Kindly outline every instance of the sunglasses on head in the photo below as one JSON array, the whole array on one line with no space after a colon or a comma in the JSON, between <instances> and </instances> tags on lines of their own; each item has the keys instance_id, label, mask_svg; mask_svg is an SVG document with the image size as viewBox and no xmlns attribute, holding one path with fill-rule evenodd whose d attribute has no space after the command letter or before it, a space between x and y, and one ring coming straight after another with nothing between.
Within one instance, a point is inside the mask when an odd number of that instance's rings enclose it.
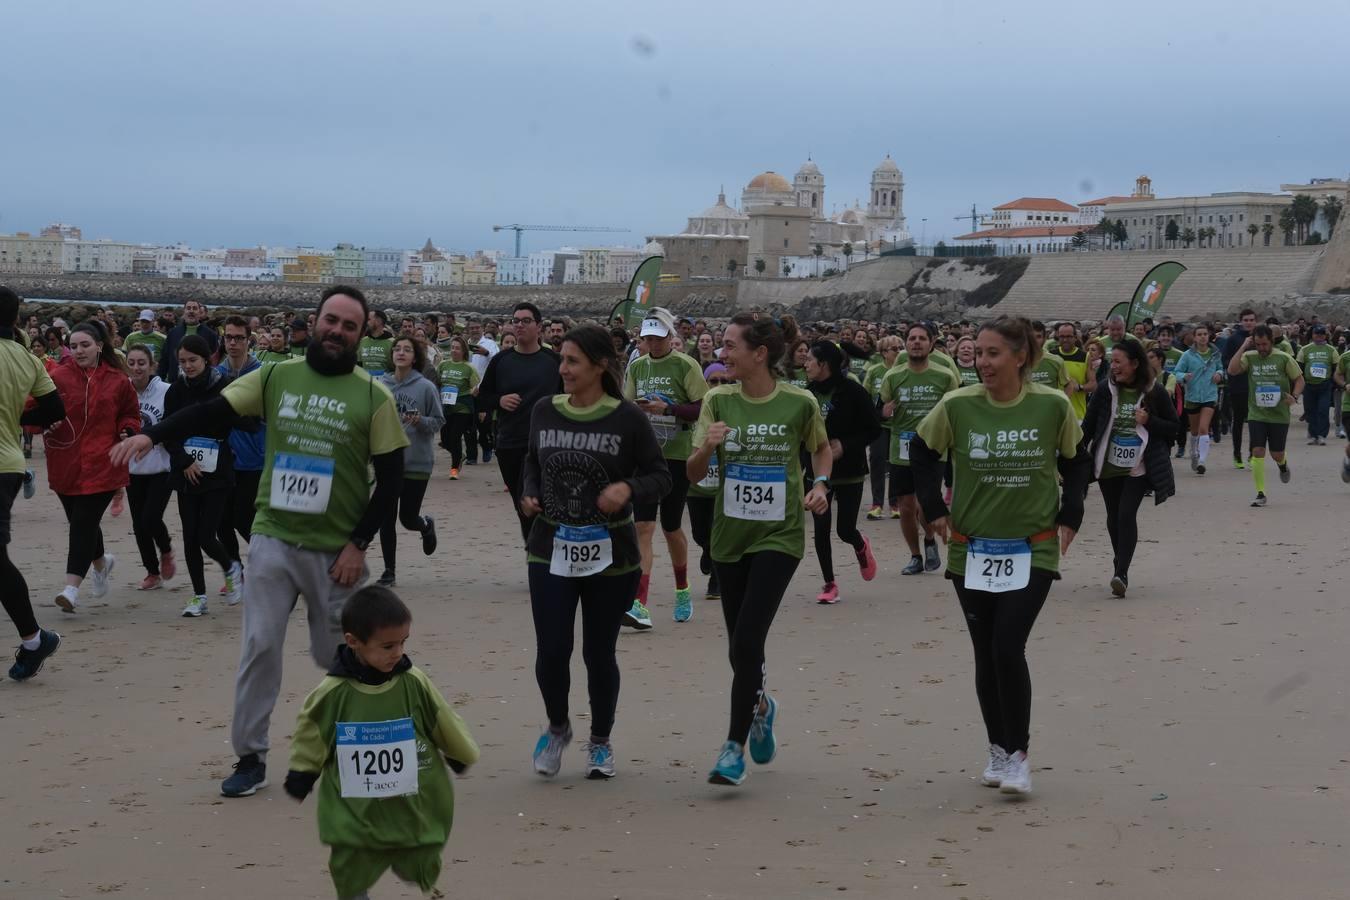
<instances>
[{"instance_id":1,"label":"sunglasses on head","mask_svg":"<svg viewBox=\"0 0 1350 900\"><path fill-rule=\"evenodd\" d=\"M729 379L715 377L708 380L708 385L713 386L730 384L733 382Z\"/></svg>"}]
</instances>

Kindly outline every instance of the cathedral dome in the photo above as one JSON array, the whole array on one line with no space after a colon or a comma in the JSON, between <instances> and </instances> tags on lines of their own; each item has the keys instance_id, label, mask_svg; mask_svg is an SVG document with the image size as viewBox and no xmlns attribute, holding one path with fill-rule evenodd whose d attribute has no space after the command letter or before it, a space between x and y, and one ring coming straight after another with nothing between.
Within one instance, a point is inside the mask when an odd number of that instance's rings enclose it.
<instances>
[{"instance_id":1,"label":"cathedral dome","mask_svg":"<svg viewBox=\"0 0 1350 900\"><path fill-rule=\"evenodd\" d=\"M705 210L700 214L699 218L710 219L727 219L742 218L741 214L726 204L724 193L719 193L718 202Z\"/></svg>"},{"instance_id":2,"label":"cathedral dome","mask_svg":"<svg viewBox=\"0 0 1350 900\"><path fill-rule=\"evenodd\" d=\"M801 178L815 176L821 175L819 168L812 160L808 159L800 168L796 174L796 178Z\"/></svg>"},{"instance_id":3,"label":"cathedral dome","mask_svg":"<svg viewBox=\"0 0 1350 900\"><path fill-rule=\"evenodd\" d=\"M659 256L665 257L665 250L662 244L654 240L650 240L642 249L642 253L644 257Z\"/></svg>"},{"instance_id":4,"label":"cathedral dome","mask_svg":"<svg viewBox=\"0 0 1350 900\"><path fill-rule=\"evenodd\" d=\"M781 192L790 193L792 189L791 185L780 175L772 171L767 171L755 177L747 184L746 191L772 192L776 193Z\"/></svg>"},{"instance_id":5,"label":"cathedral dome","mask_svg":"<svg viewBox=\"0 0 1350 900\"><path fill-rule=\"evenodd\" d=\"M887 155L883 161L878 165L873 174L890 173L898 174L899 170L897 164Z\"/></svg>"},{"instance_id":6,"label":"cathedral dome","mask_svg":"<svg viewBox=\"0 0 1350 900\"><path fill-rule=\"evenodd\" d=\"M861 212L855 208L851 208L845 210L839 217L838 222L842 224L863 224L863 218Z\"/></svg>"}]
</instances>

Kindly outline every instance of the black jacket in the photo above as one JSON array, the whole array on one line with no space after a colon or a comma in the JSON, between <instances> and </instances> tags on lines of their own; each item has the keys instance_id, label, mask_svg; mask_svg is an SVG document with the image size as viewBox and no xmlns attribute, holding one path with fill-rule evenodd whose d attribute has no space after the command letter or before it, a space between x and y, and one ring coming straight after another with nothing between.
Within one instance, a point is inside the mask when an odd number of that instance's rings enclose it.
<instances>
[{"instance_id":1,"label":"black jacket","mask_svg":"<svg viewBox=\"0 0 1350 900\"><path fill-rule=\"evenodd\" d=\"M163 350L159 360L158 375L167 384L173 385L179 373L177 351L182 340L186 334L186 323L180 323L168 332ZM219 345L218 335L204 322L197 325L196 334L204 339L214 354Z\"/></svg>"},{"instance_id":2,"label":"black jacket","mask_svg":"<svg viewBox=\"0 0 1350 900\"><path fill-rule=\"evenodd\" d=\"M867 391L858 382L846 377L838 377L827 383L810 382L808 387L821 403L827 435L832 440L838 439L843 447L843 454L832 464L831 481L862 477L868 474L867 449L882 431L878 412ZM808 480L815 475L810 471L809 456L804 454L804 469L809 473ZM825 404L822 393L831 393L829 401Z\"/></svg>"},{"instance_id":3,"label":"black jacket","mask_svg":"<svg viewBox=\"0 0 1350 900\"><path fill-rule=\"evenodd\" d=\"M1144 477L1154 494L1155 506L1175 494L1175 482L1172 467L1170 450L1174 446L1180 425L1172 400L1162 386L1155 382L1141 400L1150 417L1145 428L1149 437L1144 453ZM1082 426L1084 437L1079 451L1094 460L1099 447L1110 440L1112 397L1109 383L1102 379L1090 399Z\"/></svg>"},{"instance_id":4,"label":"black jacket","mask_svg":"<svg viewBox=\"0 0 1350 900\"><path fill-rule=\"evenodd\" d=\"M182 441L165 439L164 445L170 456L170 483L174 489L186 494L199 494L207 491L228 489L234 485L233 455L228 439L231 428L240 422L237 417L222 421L218 420L195 436L216 440L217 459L215 471L209 473L203 472L194 486L182 473L195 462ZM165 395L165 418L189 406L208 403L217 396L232 379L209 366L201 376L190 384L182 374L171 384Z\"/></svg>"}]
</instances>

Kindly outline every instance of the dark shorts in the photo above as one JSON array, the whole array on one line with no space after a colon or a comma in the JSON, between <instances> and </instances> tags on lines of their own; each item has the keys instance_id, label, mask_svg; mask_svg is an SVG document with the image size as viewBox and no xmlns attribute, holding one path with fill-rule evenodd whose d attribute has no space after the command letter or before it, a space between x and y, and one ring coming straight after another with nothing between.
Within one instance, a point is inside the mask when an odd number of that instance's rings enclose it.
<instances>
[{"instance_id":1,"label":"dark shorts","mask_svg":"<svg viewBox=\"0 0 1350 900\"><path fill-rule=\"evenodd\" d=\"M0 546L7 546L11 539L12 506L22 487L25 475L21 474L11 473L0 474Z\"/></svg>"},{"instance_id":2,"label":"dark shorts","mask_svg":"<svg viewBox=\"0 0 1350 900\"><path fill-rule=\"evenodd\" d=\"M1203 409L1208 409L1212 410L1216 409L1216 401L1207 401L1198 403L1184 402L1184 411L1187 413L1196 413Z\"/></svg>"},{"instance_id":3,"label":"dark shorts","mask_svg":"<svg viewBox=\"0 0 1350 900\"><path fill-rule=\"evenodd\" d=\"M907 496L916 494L914 484L913 471L912 467L907 465L890 464L890 477L892 482L891 497L898 497Z\"/></svg>"},{"instance_id":4,"label":"dark shorts","mask_svg":"<svg viewBox=\"0 0 1350 900\"><path fill-rule=\"evenodd\" d=\"M1249 446L1253 448L1268 448L1271 453L1281 453L1285 450L1289 428L1288 424L1278 423L1254 422L1249 420L1247 424L1249 431Z\"/></svg>"},{"instance_id":5,"label":"dark shorts","mask_svg":"<svg viewBox=\"0 0 1350 900\"><path fill-rule=\"evenodd\" d=\"M686 472L686 460L678 460L666 459L672 480L672 487L669 493L658 502L639 504L634 505L634 517L636 522L655 522L659 518L663 532L675 532L681 529L686 497L689 489L689 483Z\"/></svg>"}]
</instances>

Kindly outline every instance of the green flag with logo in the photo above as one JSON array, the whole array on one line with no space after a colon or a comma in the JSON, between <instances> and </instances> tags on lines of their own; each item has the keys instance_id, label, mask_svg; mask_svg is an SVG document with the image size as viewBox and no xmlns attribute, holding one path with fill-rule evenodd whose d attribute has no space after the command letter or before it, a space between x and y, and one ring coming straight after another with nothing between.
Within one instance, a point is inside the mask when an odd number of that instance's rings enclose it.
<instances>
[{"instance_id":1,"label":"green flag with logo","mask_svg":"<svg viewBox=\"0 0 1350 900\"><path fill-rule=\"evenodd\" d=\"M1158 319L1169 289L1186 267L1178 262L1168 261L1159 264L1149 271L1140 282L1129 304L1129 311L1126 317L1126 327L1129 331L1137 323L1147 318Z\"/></svg>"},{"instance_id":2,"label":"green flag with logo","mask_svg":"<svg viewBox=\"0 0 1350 900\"><path fill-rule=\"evenodd\" d=\"M1104 320L1104 322L1118 315L1124 320L1127 318L1130 306L1130 301L1122 301L1111 307Z\"/></svg>"},{"instance_id":3,"label":"green flag with logo","mask_svg":"<svg viewBox=\"0 0 1350 900\"><path fill-rule=\"evenodd\" d=\"M616 305L610 316L611 324L617 318L621 319L623 326L627 327L645 316L646 310L654 305L654 291L659 282L664 258L660 256L653 256L645 259L638 267L631 280L626 297Z\"/></svg>"}]
</instances>

